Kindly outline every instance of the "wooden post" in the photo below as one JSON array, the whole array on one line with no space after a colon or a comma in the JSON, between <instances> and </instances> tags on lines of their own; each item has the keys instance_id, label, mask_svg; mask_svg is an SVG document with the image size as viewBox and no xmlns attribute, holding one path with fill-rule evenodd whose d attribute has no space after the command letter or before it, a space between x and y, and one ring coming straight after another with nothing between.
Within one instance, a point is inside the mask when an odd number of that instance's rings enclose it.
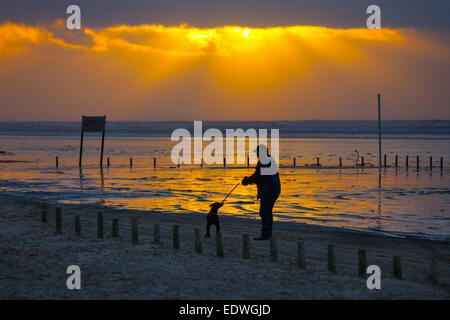
<instances>
[{"instance_id":1,"label":"wooden post","mask_svg":"<svg viewBox=\"0 0 450 320\"><path fill-rule=\"evenodd\" d=\"M318 156L316 160L316 165L319 166L320 166L320 159Z\"/></svg>"},{"instance_id":2,"label":"wooden post","mask_svg":"<svg viewBox=\"0 0 450 320\"><path fill-rule=\"evenodd\" d=\"M244 234L243 237L243 259L249 259L250 257L250 238L248 234Z\"/></svg>"},{"instance_id":3,"label":"wooden post","mask_svg":"<svg viewBox=\"0 0 450 320\"><path fill-rule=\"evenodd\" d=\"M250 163L249 156L247 158L247 167L250 167Z\"/></svg>"},{"instance_id":4,"label":"wooden post","mask_svg":"<svg viewBox=\"0 0 450 320\"><path fill-rule=\"evenodd\" d=\"M364 166L365 166L365 162L364 157L363 155L361 158L361 165Z\"/></svg>"},{"instance_id":5,"label":"wooden post","mask_svg":"<svg viewBox=\"0 0 450 320\"><path fill-rule=\"evenodd\" d=\"M80 218L77 214L74 218L74 222L75 236L80 237L81 235L81 231Z\"/></svg>"},{"instance_id":6,"label":"wooden post","mask_svg":"<svg viewBox=\"0 0 450 320\"><path fill-rule=\"evenodd\" d=\"M110 165L110 159L108 156L107 161L107 166L109 169Z\"/></svg>"},{"instance_id":7,"label":"wooden post","mask_svg":"<svg viewBox=\"0 0 450 320\"><path fill-rule=\"evenodd\" d=\"M174 225L173 228L173 248L177 250L179 249L179 227L178 225Z\"/></svg>"},{"instance_id":8,"label":"wooden post","mask_svg":"<svg viewBox=\"0 0 450 320\"><path fill-rule=\"evenodd\" d=\"M271 238L270 239L270 258L271 262L276 262L277 260L277 248L276 239L277 238L273 237Z\"/></svg>"},{"instance_id":9,"label":"wooden post","mask_svg":"<svg viewBox=\"0 0 450 320\"><path fill-rule=\"evenodd\" d=\"M339 157L339 167L342 167L342 157Z\"/></svg>"},{"instance_id":10,"label":"wooden post","mask_svg":"<svg viewBox=\"0 0 450 320\"><path fill-rule=\"evenodd\" d=\"M224 256L223 245L222 234L220 233L216 233L216 246L217 256L222 257Z\"/></svg>"},{"instance_id":11,"label":"wooden post","mask_svg":"<svg viewBox=\"0 0 450 320\"><path fill-rule=\"evenodd\" d=\"M432 156L430 156L430 171L431 171L433 167L432 162Z\"/></svg>"},{"instance_id":12,"label":"wooden post","mask_svg":"<svg viewBox=\"0 0 450 320\"><path fill-rule=\"evenodd\" d=\"M154 224L154 234L153 241L154 243L159 244L160 242L160 225L158 224Z\"/></svg>"},{"instance_id":13,"label":"wooden post","mask_svg":"<svg viewBox=\"0 0 450 320\"><path fill-rule=\"evenodd\" d=\"M388 155L384 154L384 166L386 169L387 165L387 156Z\"/></svg>"},{"instance_id":14,"label":"wooden post","mask_svg":"<svg viewBox=\"0 0 450 320\"><path fill-rule=\"evenodd\" d=\"M334 245L328 245L328 271L335 273L336 273L335 258L335 249Z\"/></svg>"},{"instance_id":15,"label":"wooden post","mask_svg":"<svg viewBox=\"0 0 450 320\"><path fill-rule=\"evenodd\" d=\"M81 132L80 145L79 162L79 167L83 166L82 165L82 161L83 147L84 135L84 131L82 127ZM84 116L83 117L84 119Z\"/></svg>"},{"instance_id":16,"label":"wooden post","mask_svg":"<svg viewBox=\"0 0 450 320\"><path fill-rule=\"evenodd\" d=\"M224 156L223 160L223 164L225 168L226 166L226 159Z\"/></svg>"},{"instance_id":17,"label":"wooden post","mask_svg":"<svg viewBox=\"0 0 450 320\"><path fill-rule=\"evenodd\" d=\"M298 241L297 244L297 258L298 266L303 269L305 269L305 254L304 245L303 241Z\"/></svg>"},{"instance_id":18,"label":"wooden post","mask_svg":"<svg viewBox=\"0 0 450 320\"><path fill-rule=\"evenodd\" d=\"M442 172L443 168L443 157L441 157L440 160L440 169Z\"/></svg>"},{"instance_id":19,"label":"wooden post","mask_svg":"<svg viewBox=\"0 0 450 320\"><path fill-rule=\"evenodd\" d=\"M395 158L395 168L399 167L398 166L398 155L396 155Z\"/></svg>"},{"instance_id":20,"label":"wooden post","mask_svg":"<svg viewBox=\"0 0 450 320\"><path fill-rule=\"evenodd\" d=\"M406 158L405 167L406 165L406 170L408 170L409 164L409 157L407 154Z\"/></svg>"},{"instance_id":21,"label":"wooden post","mask_svg":"<svg viewBox=\"0 0 450 320\"><path fill-rule=\"evenodd\" d=\"M417 172L419 170L419 166L420 162L419 157L418 155L416 158L416 166Z\"/></svg>"},{"instance_id":22,"label":"wooden post","mask_svg":"<svg viewBox=\"0 0 450 320\"><path fill-rule=\"evenodd\" d=\"M112 237L114 238L118 238L119 236L119 222L117 218L113 219L112 220Z\"/></svg>"},{"instance_id":23,"label":"wooden post","mask_svg":"<svg viewBox=\"0 0 450 320\"><path fill-rule=\"evenodd\" d=\"M134 159L130 158L130 168L134 167L133 166L133 160Z\"/></svg>"},{"instance_id":24,"label":"wooden post","mask_svg":"<svg viewBox=\"0 0 450 320\"><path fill-rule=\"evenodd\" d=\"M366 275L366 271L367 265L366 254L365 250L358 250L358 276L364 278Z\"/></svg>"},{"instance_id":25,"label":"wooden post","mask_svg":"<svg viewBox=\"0 0 450 320\"><path fill-rule=\"evenodd\" d=\"M153 167L156 168L156 157L154 157L153 160Z\"/></svg>"},{"instance_id":26,"label":"wooden post","mask_svg":"<svg viewBox=\"0 0 450 320\"><path fill-rule=\"evenodd\" d=\"M103 165L103 161L104 147L105 134L105 130L103 130L102 133L101 151L100 156L100 167L104 166Z\"/></svg>"},{"instance_id":27,"label":"wooden post","mask_svg":"<svg viewBox=\"0 0 450 320\"><path fill-rule=\"evenodd\" d=\"M103 238L103 214L102 212L98 212L97 215L97 237L99 238Z\"/></svg>"},{"instance_id":28,"label":"wooden post","mask_svg":"<svg viewBox=\"0 0 450 320\"><path fill-rule=\"evenodd\" d=\"M201 162L200 166L203 167L203 158L201 158Z\"/></svg>"},{"instance_id":29,"label":"wooden post","mask_svg":"<svg viewBox=\"0 0 450 320\"><path fill-rule=\"evenodd\" d=\"M56 168L59 168L59 158L60 157L56 156L56 161L55 159L56 163L55 164Z\"/></svg>"},{"instance_id":30,"label":"wooden post","mask_svg":"<svg viewBox=\"0 0 450 320\"><path fill-rule=\"evenodd\" d=\"M194 233L195 251L200 254L202 253L202 249L200 237L200 229L196 229L195 228Z\"/></svg>"},{"instance_id":31,"label":"wooden post","mask_svg":"<svg viewBox=\"0 0 450 320\"><path fill-rule=\"evenodd\" d=\"M393 273L396 278L401 279L402 279L402 274L401 257L399 256L394 256L393 259Z\"/></svg>"},{"instance_id":32,"label":"wooden post","mask_svg":"<svg viewBox=\"0 0 450 320\"><path fill-rule=\"evenodd\" d=\"M137 218L132 218L132 221L131 240L133 244L137 244L138 242L138 227Z\"/></svg>"},{"instance_id":33,"label":"wooden post","mask_svg":"<svg viewBox=\"0 0 450 320\"><path fill-rule=\"evenodd\" d=\"M431 261L430 279L433 283L438 283L439 279L438 278L438 271L437 258L435 257L433 257Z\"/></svg>"},{"instance_id":34,"label":"wooden post","mask_svg":"<svg viewBox=\"0 0 450 320\"><path fill-rule=\"evenodd\" d=\"M62 234L62 215L61 208L56 208L55 211L56 229L56 233L58 234Z\"/></svg>"},{"instance_id":35,"label":"wooden post","mask_svg":"<svg viewBox=\"0 0 450 320\"><path fill-rule=\"evenodd\" d=\"M382 153L382 140L381 135L382 137L381 130L381 98L379 93L378 96L378 131L379 149L379 168L381 171L381 165L382 165L381 161Z\"/></svg>"},{"instance_id":36,"label":"wooden post","mask_svg":"<svg viewBox=\"0 0 450 320\"><path fill-rule=\"evenodd\" d=\"M48 222L47 221L47 212L46 210L42 210L41 213L41 221L44 223Z\"/></svg>"},{"instance_id":37,"label":"wooden post","mask_svg":"<svg viewBox=\"0 0 450 320\"><path fill-rule=\"evenodd\" d=\"M296 159L294 156L293 161L293 166L295 169L296 165Z\"/></svg>"}]
</instances>

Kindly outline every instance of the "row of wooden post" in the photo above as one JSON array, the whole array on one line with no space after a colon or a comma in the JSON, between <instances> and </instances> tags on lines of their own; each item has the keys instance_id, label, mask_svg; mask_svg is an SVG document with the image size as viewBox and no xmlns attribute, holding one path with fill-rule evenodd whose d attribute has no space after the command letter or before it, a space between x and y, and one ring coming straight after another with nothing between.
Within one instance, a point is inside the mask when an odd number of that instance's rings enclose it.
<instances>
[{"instance_id":1,"label":"row of wooden post","mask_svg":"<svg viewBox=\"0 0 450 320\"><path fill-rule=\"evenodd\" d=\"M335 245L328 245L327 250L327 267L329 272L336 273ZM366 277L367 260L365 250L358 250L358 275L361 277ZM304 242L300 240L297 243L297 262L299 268L306 269L306 264ZM393 275L398 279L403 279L401 259L401 256L393 256ZM278 261L277 244L276 238L272 237L269 242L270 256L270 261L274 262ZM242 242L243 250L243 259L250 259L250 236L244 233ZM172 233L173 247L176 251L180 249L179 225L172 225ZM102 212L97 212L97 237L101 239L104 237L104 221ZM202 254L202 246L200 229L194 229L194 248L197 253ZM131 231L131 242L138 245L138 227L137 218L132 218ZM56 234L62 234L62 217L61 208L55 208ZM216 253L218 257L224 257L223 241L221 233L216 233ZM431 262L431 272L430 279L436 283L438 282L437 269L437 262L434 257ZM116 218L112 220L112 238L119 238L119 220ZM160 224L154 224L154 233L153 242L157 244L161 242L160 231ZM74 218L74 230L77 237L81 236L80 218L77 214ZM41 222L47 223L47 211L41 211Z\"/></svg>"},{"instance_id":2,"label":"row of wooden post","mask_svg":"<svg viewBox=\"0 0 450 320\"><path fill-rule=\"evenodd\" d=\"M59 168L59 158L57 155L55 159L55 164L56 168ZM131 157L129 160L129 165L131 169L133 166L133 160ZM153 161L153 167L156 168L156 159L154 156ZM108 156L107 161L107 166L109 169L110 165L110 159Z\"/></svg>"},{"instance_id":3,"label":"row of wooden post","mask_svg":"<svg viewBox=\"0 0 450 320\"><path fill-rule=\"evenodd\" d=\"M418 171L420 167L420 160L419 156L416 156L416 167ZM429 167L431 171L433 168L433 159L430 155L429 162ZM409 169L409 156L406 156L405 163L405 168ZM384 161L383 166L387 168L387 156L385 153L384 157ZM440 170L443 171L443 157L440 157ZM395 160L394 167L397 168L399 163L398 162L398 155L396 155ZM59 158L60 157L56 156L55 164L57 169L59 166ZM133 158L129 158L129 165L131 169L133 166ZM317 157L315 166L321 166L319 157ZM361 157L361 166L365 166L364 157ZM110 168L110 159L108 156L107 161L107 167ZM339 167L343 166L341 157L339 157ZM153 167L156 168L156 158L153 158ZM296 167L296 159L294 156L293 161L293 167ZM248 156L247 159L247 167L250 167L250 161ZM223 166L226 167L226 158L224 158ZM178 162L176 167L180 167L180 163ZM200 166L203 167L203 158Z\"/></svg>"},{"instance_id":4,"label":"row of wooden post","mask_svg":"<svg viewBox=\"0 0 450 320\"><path fill-rule=\"evenodd\" d=\"M418 171L420 167L420 160L419 156L416 156L416 167ZM433 168L433 160L432 156L430 156L429 161L429 167L431 171ZM398 154L397 156L396 154L395 159L394 167L397 168L399 163L398 160ZM406 156L405 165L405 166L408 170L409 164L409 156ZM389 166L387 164L387 156L385 153L384 157L384 161L383 166L385 167ZM443 170L443 157L440 157L440 170ZM365 163L364 156L361 157L361 162L360 166L365 166ZM316 162L315 166L321 166L320 162L320 158L316 158ZM339 157L339 167L343 167L342 157ZM293 161L293 167L296 167L296 159L294 156Z\"/></svg>"}]
</instances>

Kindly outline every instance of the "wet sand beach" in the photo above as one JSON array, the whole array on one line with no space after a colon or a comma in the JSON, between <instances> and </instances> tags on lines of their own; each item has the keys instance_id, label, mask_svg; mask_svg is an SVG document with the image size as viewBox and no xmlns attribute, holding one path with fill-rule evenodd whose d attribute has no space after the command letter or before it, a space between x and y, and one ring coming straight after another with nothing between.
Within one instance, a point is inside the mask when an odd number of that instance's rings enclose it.
<instances>
[{"instance_id":1,"label":"wet sand beach","mask_svg":"<svg viewBox=\"0 0 450 320\"><path fill-rule=\"evenodd\" d=\"M50 206L47 223L41 222L42 204L12 197L1 196L0 233L0 299L291 299L450 299L450 242L401 238L294 223L275 221L273 236L277 238L278 262L270 262L268 242L250 241L250 259L242 260L242 234L258 235L260 221L228 216L221 216L224 251L224 258L216 256L215 237L203 239L205 216L178 213L174 214L102 208L86 205L63 205L63 234L56 235L54 208ZM368 290L366 280L358 277L358 249L366 249L368 265L375 264L381 267L381 290ZM68 290L66 286L66 268L73 263L81 268L81 290ZM336 275L327 270L327 244L335 245L336 261ZM300 269L296 260L298 239L303 239L306 255L306 270ZM404 280L394 279L392 272L392 257L401 255ZM131 217L138 217L139 244L133 246L131 239ZM437 258L439 283L435 284L428 279L432 257ZM104 239L97 239L97 211L104 212ZM180 250L174 250L172 246L172 227L179 224L180 236ZM197 227L201 230L202 254L194 252L194 231ZM111 239L112 218L119 218L120 239ZM161 244L153 243L153 226L156 222L161 226ZM74 236L74 215L80 215L81 237Z\"/></svg>"}]
</instances>

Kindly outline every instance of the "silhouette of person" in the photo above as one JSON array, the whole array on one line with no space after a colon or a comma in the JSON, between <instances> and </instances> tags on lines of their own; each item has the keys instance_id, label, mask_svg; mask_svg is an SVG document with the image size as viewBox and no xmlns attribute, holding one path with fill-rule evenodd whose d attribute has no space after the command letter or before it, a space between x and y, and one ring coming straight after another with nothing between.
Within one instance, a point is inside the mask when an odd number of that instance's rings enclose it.
<instances>
[{"instance_id":1,"label":"silhouette of person","mask_svg":"<svg viewBox=\"0 0 450 320\"><path fill-rule=\"evenodd\" d=\"M261 168L277 165L274 160L268 153L267 147L264 145L258 145L258 147L253 151L256 152L258 157L258 162L254 173L249 177L244 177L241 183L245 186L252 184L257 184L257 198L260 199L260 206L259 213L262 225L261 233L258 237L254 237L254 240L269 240L272 236L272 232L273 218L272 211L275 203L278 198L281 191L281 188L278 170L273 174L266 175L261 173ZM262 161L266 164L261 164L261 160L269 160L267 161Z\"/></svg>"}]
</instances>

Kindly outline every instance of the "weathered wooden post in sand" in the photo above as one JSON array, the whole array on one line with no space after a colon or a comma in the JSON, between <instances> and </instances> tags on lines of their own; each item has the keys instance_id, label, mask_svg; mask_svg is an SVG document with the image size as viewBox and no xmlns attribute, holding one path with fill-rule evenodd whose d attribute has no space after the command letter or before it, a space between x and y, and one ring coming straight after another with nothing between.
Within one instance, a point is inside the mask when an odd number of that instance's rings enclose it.
<instances>
[{"instance_id":1,"label":"weathered wooden post in sand","mask_svg":"<svg viewBox=\"0 0 450 320\"><path fill-rule=\"evenodd\" d=\"M358 276L364 278L366 274L367 262L366 258L366 254L365 250L358 250Z\"/></svg>"},{"instance_id":2,"label":"weathered wooden post in sand","mask_svg":"<svg viewBox=\"0 0 450 320\"><path fill-rule=\"evenodd\" d=\"M394 276L398 279L402 279L402 272L401 257L399 256L394 256L393 259L393 272Z\"/></svg>"},{"instance_id":3,"label":"weathered wooden post in sand","mask_svg":"<svg viewBox=\"0 0 450 320\"><path fill-rule=\"evenodd\" d=\"M131 238L132 243L134 244L138 244L138 227L137 218L132 218Z\"/></svg>"},{"instance_id":4,"label":"weathered wooden post in sand","mask_svg":"<svg viewBox=\"0 0 450 320\"><path fill-rule=\"evenodd\" d=\"M398 155L396 155L395 158L395 168L399 167L398 166Z\"/></svg>"},{"instance_id":5,"label":"weathered wooden post in sand","mask_svg":"<svg viewBox=\"0 0 450 320\"><path fill-rule=\"evenodd\" d=\"M250 257L250 238L248 234L244 234L243 237L243 259L249 259Z\"/></svg>"},{"instance_id":6,"label":"weathered wooden post in sand","mask_svg":"<svg viewBox=\"0 0 450 320\"><path fill-rule=\"evenodd\" d=\"M277 238L273 237L271 238L270 239L270 258L271 262L276 262L277 260L277 246L276 239Z\"/></svg>"},{"instance_id":7,"label":"weathered wooden post in sand","mask_svg":"<svg viewBox=\"0 0 450 320\"><path fill-rule=\"evenodd\" d=\"M435 257L434 256L431 260L430 276L430 280L434 283L438 283L439 279L438 278L438 271L437 258Z\"/></svg>"},{"instance_id":8,"label":"weathered wooden post in sand","mask_svg":"<svg viewBox=\"0 0 450 320\"><path fill-rule=\"evenodd\" d=\"M84 136L84 132L102 132L101 152L100 157L100 167L102 167L103 161L104 146L105 130L106 116L93 117L83 116L82 117L81 135L80 142L79 167L83 166L82 165L83 146Z\"/></svg>"},{"instance_id":9,"label":"weathered wooden post in sand","mask_svg":"<svg viewBox=\"0 0 450 320\"><path fill-rule=\"evenodd\" d=\"M216 246L217 256L219 257L223 257L224 255L223 245L222 234L220 233L216 233Z\"/></svg>"},{"instance_id":10,"label":"weathered wooden post in sand","mask_svg":"<svg viewBox=\"0 0 450 320\"><path fill-rule=\"evenodd\" d=\"M295 169L296 165L296 159L294 156L293 161L293 166Z\"/></svg>"},{"instance_id":11,"label":"weathered wooden post in sand","mask_svg":"<svg viewBox=\"0 0 450 320\"><path fill-rule=\"evenodd\" d=\"M131 158L130 157L129 162L130 168L134 167L133 166L133 159Z\"/></svg>"},{"instance_id":12,"label":"weathered wooden post in sand","mask_svg":"<svg viewBox=\"0 0 450 320\"><path fill-rule=\"evenodd\" d=\"M153 168L156 168L156 157L154 157L153 160Z\"/></svg>"},{"instance_id":13,"label":"weathered wooden post in sand","mask_svg":"<svg viewBox=\"0 0 450 320\"><path fill-rule=\"evenodd\" d=\"M334 245L328 245L328 271L333 272L331 273L336 273L335 258L335 249Z\"/></svg>"},{"instance_id":14,"label":"weathered wooden post in sand","mask_svg":"<svg viewBox=\"0 0 450 320\"><path fill-rule=\"evenodd\" d=\"M115 238L119 238L119 220L117 218L113 218L115 219L112 219L112 237Z\"/></svg>"},{"instance_id":15,"label":"weathered wooden post in sand","mask_svg":"<svg viewBox=\"0 0 450 320\"><path fill-rule=\"evenodd\" d=\"M59 168L59 158L57 155L55 161L57 162L55 164L56 168Z\"/></svg>"},{"instance_id":16,"label":"weathered wooden post in sand","mask_svg":"<svg viewBox=\"0 0 450 320\"><path fill-rule=\"evenodd\" d=\"M107 161L107 166L109 169L110 165L110 159L108 156Z\"/></svg>"},{"instance_id":17,"label":"weathered wooden post in sand","mask_svg":"<svg viewBox=\"0 0 450 320\"><path fill-rule=\"evenodd\" d=\"M341 169L342 165L342 157L339 157L339 166Z\"/></svg>"},{"instance_id":18,"label":"weathered wooden post in sand","mask_svg":"<svg viewBox=\"0 0 450 320\"><path fill-rule=\"evenodd\" d=\"M363 166L364 168L365 164L365 160L363 155L361 158L361 166Z\"/></svg>"},{"instance_id":19,"label":"weathered wooden post in sand","mask_svg":"<svg viewBox=\"0 0 450 320\"><path fill-rule=\"evenodd\" d=\"M406 170L408 170L409 166L409 157L407 154L406 158L405 163Z\"/></svg>"},{"instance_id":20,"label":"weathered wooden post in sand","mask_svg":"<svg viewBox=\"0 0 450 320\"><path fill-rule=\"evenodd\" d=\"M103 214L102 212L98 212L97 215L97 237L99 238L103 238L103 229L104 227L103 222L104 222L103 218Z\"/></svg>"},{"instance_id":21,"label":"weathered wooden post in sand","mask_svg":"<svg viewBox=\"0 0 450 320\"><path fill-rule=\"evenodd\" d=\"M388 167L387 166L387 156L388 155L384 154L384 168Z\"/></svg>"},{"instance_id":22,"label":"weathered wooden post in sand","mask_svg":"<svg viewBox=\"0 0 450 320\"><path fill-rule=\"evenodd\" d=\"M154 243L159 244L160 242L160 225L158 224L154 224L154 234L153 241Z\"/></svg>"},{"instance_id":23,"label":"weathered wooden post in sand","mask_svg":"<svg viewBox=\"0 0 450 320\"><path fill-rule=\"evenodd\" d=\"M304 245L303 241L300 241L300 239L297 243L297 258L298 266L303 269L305 269L306 262L305 259L305 252Z\"/></svg>"},{"instance_id":24,"label":"weathered wooden post in sand","mask_svg":"<svg viewBox=\"0 0 450 320\"><path fill-rule=\"evenodd\" d=\"M202 247L200 237L200 229L196 229L194 230L194 234L195 252L196 252L200 254L202 253Z\"/></svg>"},{"instance_id":25,"label":"weathered wooden post in sand","mask_svg":"<svg viewBox=\"0 0 450 320\"><path fill-rule=\"evenodd\" d=\"M44 223L48 222L47 221L47 212L46 210L42 210L41 213L41 221Z\"/></svg>"},{"instance_id":26,"label":"weathered wooden post in sand","mask_svg":"<svg viewBox=\"0 0 450 320\"><path fill-rule=\"evenodd\" d=\"M80 237L81 235L81 231L80 218L77 214L74 218L74 228L75 236Z\"/></svg>"},{"instance_id":27,"label":"weathered wooden post in sand","mask_svg":"<svg viewBox=\"0 0 450 320\"><path fill-rule=\"evenodd\" d=\"M61 207L60 209L59 207L55 209L55 213L56 229L56 233L58 234L62 234L62 216Z\"/></svg>"},{"instance_id":28,"label":"weathered wooden post in sand","mask_svg":"<svg viewBox=\"0 0 450 320\"><path fill-rule=\"evenodd\" d=\"M443 157L441 157L440 160L440 170L443 171Z\"/></svg>"},{"instance_id":29,"label":"weathered wooden post in sand","mask_svg":"<svg viewBox=\"0 0 450 320\"><path fill-rule=\"evenodd\" d=\"M178 225L174 225L173 228L173 248L177 250L179 250L179 227Z\"/></svg>"},{"instance_id":30,"label":"weathered wooden post in sand","mask_svg":"<svg viewBox=\"0 0 450 320\"><path fill-rule=\"evenodd\" d=\"M224 156L223 161L223 166L226 167L226 159Z\"/></svg>"},{"instance_id":31,"label":"weathered wooden post in sand","mask_svg":"<svg viewBox=\"0 0 450 320\"><path fill-rule=\"evenodd\" d=\"M416 167L417 171L419 171L420 163L419 156L417 156L416 159Z\"/></svg>"},{"instance_id":32,"label":"weathered wooden post in sand","mask_svg":"<svg viewBox=\"0 0 450 320\"><path fill-rule=\"evenodd\" d=\"M433 168L432 161L432 156L430 156L430 170L431 172Z\"/></svg>"}]
</instances>

